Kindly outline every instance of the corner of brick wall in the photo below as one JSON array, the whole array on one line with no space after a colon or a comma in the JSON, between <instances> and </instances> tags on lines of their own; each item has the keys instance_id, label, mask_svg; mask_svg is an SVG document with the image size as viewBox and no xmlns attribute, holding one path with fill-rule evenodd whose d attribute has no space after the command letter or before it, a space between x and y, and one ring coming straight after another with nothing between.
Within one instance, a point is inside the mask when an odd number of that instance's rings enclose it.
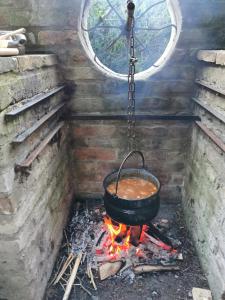
<instances>
[{"instance_id":1,"label":"corner of brick wall","mask_svg":"<svg viewBox=\"0 0 225 300\"><path fill-rule=\"evenodd\" d=\"M22 162L39 144L59 118L55 115L20 145L12 145L12 140L20 133L29 128L48 112L61 102L64 97L62 91L19 115L10 119L5 119L5 114L10 111L13 107L21 105L21 101L52 89L61 83L57 67L56 55L26 55L15 58L0 58L0 195L0 267L1 271L0 282L0 298L13 300L22 299L41 300L61 242L63 229L66 223L73 194L73 189L69 167L68 144L68 126L64 126L61 132L61 140L60 147L55 143L47 145L35 161L27 174L19 173L14 170L15 164Z\"/></svg>"},{"instance_id":2,"label":"corner of brick wall","mask_svg":"<svg viewBox=\"0 0 225 300\"><path fill-rule=\"evenodd\" d=\"M193 236L200 260L208 278L211 289L215 299L221 299L222 295L225 291L225 247L225 184L225 154L200 128L195 125L192 132L192 142L187 163L187 170L185 180L183 202L185 214L187 221L188 227ZM211 86L212 90L199 86L195 95L200 104L195 104L195 113L201 117L201 124L207 128L214 135L225 145L225 123L218 119L218 117L225 119L225 106L223 97L212 89L224 87L225 70L222 58L222 51L200 51L197 58L203 62L199 66L197 76L198 79ZM215 115L211 114L202 105L213 111Z\"/></svg>"}]
</instances>

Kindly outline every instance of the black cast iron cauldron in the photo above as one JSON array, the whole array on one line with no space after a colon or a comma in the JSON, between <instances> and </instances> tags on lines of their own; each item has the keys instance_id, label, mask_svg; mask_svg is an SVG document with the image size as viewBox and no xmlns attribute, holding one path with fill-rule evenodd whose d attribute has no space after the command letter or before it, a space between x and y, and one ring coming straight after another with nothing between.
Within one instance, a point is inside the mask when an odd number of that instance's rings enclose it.
<instances>
[{"instance_id":1,"label":"black cast iron cauldron","mask_svg":"<svg viewBox=\"0 0 225 300\"><path fill-rule=\"evenodd\" d=\"M159 209L160 203L160 199L159 195L160 189L160 183L158 179L148 171L145 168L145 164L144 157L141 151L131 151L125 158L122 163L118 171L114 172L110 174L105 178L103 182L103 186L105 191L104 198L104 203L107 214L114 220L120 223L133 226L138 225L143 225L149 223L157 214ZM120 178L133 178L131 177L141 178L152 182L157 188L157 192L147 198L136 200L128 200L117 197L118 186ZM127 168L123 169L123 167L128 158L129 158L134 154L139 154L142 159L142 168ZM112 182L116 182L116 193L112 194L106 189Z\"/></svg>"}]
</instances>

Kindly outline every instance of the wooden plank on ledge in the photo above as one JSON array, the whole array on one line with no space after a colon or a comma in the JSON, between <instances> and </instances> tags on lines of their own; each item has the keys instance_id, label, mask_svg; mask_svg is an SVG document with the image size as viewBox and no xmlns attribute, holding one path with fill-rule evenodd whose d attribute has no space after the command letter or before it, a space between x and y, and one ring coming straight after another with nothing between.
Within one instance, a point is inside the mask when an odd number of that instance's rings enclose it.
<instances>
[{"instance_id":1,"label":"wooden plank on ledge","mask_svg":"<svg viewBox=\"0 0 225 300\"><path fill-rule=\"evenodd\" d=\"M35 105L43 101L51 96L52 96L65 88L64 84L63 86L56 87L47 92L38 94L36 95L31 98L25 99L20 102L19 101L19 106L16 104L12 106L12 110L11 110L4 115L7 117L12 117L16 116L30 108Z\"/></svg>"},{"instance_id":2,"label":"wooden plank on ledge","mask_svg":"<svg viewBox=\"0 0 225 300\"><path fill-rule=\"evenodd\" d=\"M224 96L225 96L225 90L224 90L220 88L215 86L216 85L211 84L208 82L203 80L197 79L196 78L195 83L197 83L199 85L204 87L216 93L218 93Z\"/></svg>"},{"instance_id":3,"label":"wooden plank on ledge","mask_svg":"<svg viewBox=\"0 0 225 300\"><path fill-rule=\"evenodd\" d=\"M47 145L52 139L59 130L64 126L64 122L60 122L42 141L41 142L28 156L23 162L16 164L16 170L26 169L27 168L31 167L32 164L35 159L37 158Z\"/></svg>"},{"instance_id":4,"label":"wooden plank on ledge","mask_svg":"<svg viewBox=\"0 0 225 300\"><path fill-rule=\"evenodd\" d=\"M210 106L208 106L202 102L198 99L194 97L191 99L200 106L206 110L222 122L225 123L225 115L222 114L218 112L209 105Z\"/></svg>"},{"instance_id":5,"label":"wooden plank on ledge","mask_svg":"<svg viewBox=\"0 0 225 300\"><path fill-rule=\"evenodd\" d=\"M195 123L216 145L225 153L225 143L215 134L203 124L201 122L197 121Z\"/></svg>"},{"instance_id":6,"label":"wooden plank on ledge","mask_svg":"<svg viewBox=\"0 0 225 300\"><path fill-rule=\"evenodd\" d=\"M19 144L23 142L30 136L38 129L48 120L54 115L62 108L64 107L65 103L62 103L58 105L52 110L46 114L40 119L31 127L26 130L22 133L18 135L13 139L12 143Z\"/></svg>"}]
</instances>

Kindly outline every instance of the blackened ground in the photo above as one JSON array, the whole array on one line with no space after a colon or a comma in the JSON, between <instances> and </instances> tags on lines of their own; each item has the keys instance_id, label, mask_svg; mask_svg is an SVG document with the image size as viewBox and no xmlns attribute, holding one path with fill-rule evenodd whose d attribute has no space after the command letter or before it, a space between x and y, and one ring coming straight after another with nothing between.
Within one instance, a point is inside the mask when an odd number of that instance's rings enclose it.
<instances>
[{"instance_id":1,"label":"blackened ground","mask_svg":"<svg viewBox=\"0 0 225 300\"><path fill-rule=\"evenodd\" d=\"M80 286L75 286L71 293L70 300L88 300L92 299L97 300L152 300L156 299L165 300L179 300L192 299L191 292L193 287L208 288L208 283L201 269L197 255L185 225L183 213L180 205L168 204L161 205L159 214L153 223L156 223L163 219L167 219L169 222L169 227L166 233L166 235L179 240L183 243L181 247L184 259L183 261L179 263L181 271L162 273L154 273L141 275L137 275L132 283L125 279L116 276L101 282L96 275L96 279L95 279L98 290L95 292L90 284L86 274L81 268L78 273L78 275L82 282L83 286L89 290L93 296L89 296ZM49 285L46 291L45 300L62 300L64 291L59 284L55 286ZM53 271L53 275L55 274L59 264L63 255L67 255L65 246L60 251L55 267ZM99 202L93 201L89 201L87 205L89 210L97 206L99 207Z\"/></svg>"}]
</instances>

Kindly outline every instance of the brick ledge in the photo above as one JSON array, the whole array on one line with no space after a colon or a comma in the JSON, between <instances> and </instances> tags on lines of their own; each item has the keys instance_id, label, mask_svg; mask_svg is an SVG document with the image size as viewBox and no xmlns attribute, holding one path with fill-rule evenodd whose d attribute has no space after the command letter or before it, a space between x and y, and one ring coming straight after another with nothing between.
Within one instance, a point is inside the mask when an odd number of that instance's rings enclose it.
<instances>
[{"instance_id":1,"label":"brick ledge","mask_svg":"<svg viewBox=\"0 0 225 300\"><path fill-rule=\"evenodd\" d=\"M21 72L28 71L41 68L44 67L48 67L53 66L57 64L57 58L55 54L32 54L28 55L29 54L25 55L8 57L0 57L0 74L9 72L13 71L14 72Z\"/></svg>"},{"instance_id":2,"label":"brick ledge","mask_svg":"<svg viewBox=\"0 0 225 300\"><path fill-rule=\"evenodd\" d=\"M217 65L225 66L225 50L199 50L197 54L197 59L201 61L212 63L216 64Z\"/></svg>"}]
</instances>

